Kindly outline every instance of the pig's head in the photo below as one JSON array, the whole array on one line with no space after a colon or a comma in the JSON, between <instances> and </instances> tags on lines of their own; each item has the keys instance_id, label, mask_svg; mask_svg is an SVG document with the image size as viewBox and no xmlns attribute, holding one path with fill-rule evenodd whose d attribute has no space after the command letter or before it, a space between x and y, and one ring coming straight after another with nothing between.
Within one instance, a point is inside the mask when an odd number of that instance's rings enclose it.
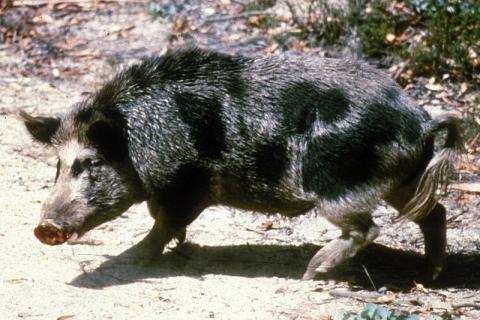
<instances>
[{"instance_id":1,"label":"pig's head","mask_svg":"<svg viewBox=\"0 0 480 320\"><path fill-rule=\"evenodd\" d=\"M58 118L50 117L34 117L22 112L21 116L27 128L34 140L55 148L58 158L55 183L49 196L43 204L40 223L34 230L35 236L43 243L51 245L61 244L72 238L80 237L86 232L103 223L119 216L140 198L141 188L138 178L128 157L128 150L119 119L109 119L95 111L89 106L80 106L74 107L72 112Z\"/></svg>"}]
</instances>

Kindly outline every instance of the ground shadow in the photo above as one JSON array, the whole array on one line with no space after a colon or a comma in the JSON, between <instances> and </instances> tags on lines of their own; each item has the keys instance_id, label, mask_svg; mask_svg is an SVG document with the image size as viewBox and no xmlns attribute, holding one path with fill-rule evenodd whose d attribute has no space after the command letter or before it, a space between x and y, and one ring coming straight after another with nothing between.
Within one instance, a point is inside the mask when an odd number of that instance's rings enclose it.
<instances>
[{"instance_id":1,"label":"ground shadow","mask_svg":"<svg viewBox=\"0 0 480 320\"><path fill-rule=\"evenodd\" d=\"M432 280L430 274L426 272L425 260L423 256L415 252L389 248L381 245L373 244L354 258L336 269L326 277L340 281L347 281L350 285L354 285L364 289L370 290L384 286L393 291L401 291L408 292L416 283L420 283L429 288L463 288L476 289L480 288L480 255L458 253L447 256L447 267L437 280Z\"/></svg>"},{"instance_id":2,"label":"ground shadow","mask_svg":"<svg viewBox=\"0 0 480 320\"><path fill-rule=\"evenodd\" d=\"M140 260L135 257L139 248L134 246L116 257L111 257L92 272L84 273L72 280L71 285L78 287L97 289L140 281L147 279L179 276L198 277L208 274L217 274L247 277L275 277L300 279L309 260L319 247L308 244L300 246L267 245L201 246L187 243L178 248L163 255L153 261ZM322 278L346 281L351 285L368 290L373 290L372 281L377 289L384 286L393 291L409 291L418 281L430 287L441 288L450 287L480 289L480 255L455 254L448 257L449 268L437 281L428 283L422 276L424 261L420 254L390 248L375 244ZM367 276L367 271L371 279Z\"/></svg>"}]
</instances>

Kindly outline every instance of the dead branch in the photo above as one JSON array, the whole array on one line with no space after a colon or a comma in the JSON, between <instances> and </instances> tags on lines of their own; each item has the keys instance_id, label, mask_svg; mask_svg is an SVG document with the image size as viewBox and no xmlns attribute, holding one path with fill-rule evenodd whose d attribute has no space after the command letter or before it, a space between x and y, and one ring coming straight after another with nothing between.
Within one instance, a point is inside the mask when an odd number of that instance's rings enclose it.
<instances>
[{"instance_id":1,"label":"dead branch","mask_svg":"<svg viewBox=\"0 0 480 320\"><path fill-rule=\"evenodd\" d=\"M343 289L334 289L329 291L329 294L334 297L339 298L351 298L358 299L363 301L368 300L375 300L381 297L383 295L382 294L374 292L365 293L355 292L350 291Z\"/></svg>"},{"instance_id":2,"label":"dead branch","mask_svg":"<svg viewBox=\"0 0 480 320\"><path fill-rule=\"evenodd\" d=\"M225 16L209 18L204 21L204 24L219 22L222 22L234 20L244 19L256 16L273 16L276 14L275 13L267 11L248 11L238 14L229 16Z\"/></svg>"},{"instance_id":3,"label":"dead branch","mask_svg":"<svg viewBox=\"0 0 480 320\"><path fill-rule=\"evenodd\" d=\"M18 0L13 2L13 6L17 7L26 6L39 6L48 5L71 4L84 4L89 3L93 4L104 3L125 3L129 2L140 3L145 3L149 1L147 0L103 0L99 1L93 0Z\"/></svg>"},{"instance_id":4,"label":"dead branch","mask_svg":"<svg viewBox=\"0 0 480 320\"><path fill-rule=\"evenodd\" d=\"M468 303L464 303L452 304L452 306L454 309L463 308L469 308L480 309L480 303L466 302Z\"/></svg>"}]
</instances>

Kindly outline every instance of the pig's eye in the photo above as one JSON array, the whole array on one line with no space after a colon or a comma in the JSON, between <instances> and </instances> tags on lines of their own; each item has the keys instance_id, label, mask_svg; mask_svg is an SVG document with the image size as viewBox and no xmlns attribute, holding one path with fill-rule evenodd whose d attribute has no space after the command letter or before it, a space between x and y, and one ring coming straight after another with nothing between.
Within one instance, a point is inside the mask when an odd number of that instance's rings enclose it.
<instances>
[{"instance_id":1,"label":"pig's eye","mask_svg":"<svg viewBox=\"0 0 480 320\"><path fill-rule=\"evenodd\" d=\"M89 164L93 167L101 166L103 164L101 160L96 159L92 159L91 162L91 164Z\"/></svg>"},{"instance_id":2,"label":"pig's eye","mask_svg":"<svg viewBox=\"0 0 480 320\"><path fill-rule=\"evenodd\" d=\"M71 170L72 175L75 177L81 174L83 171L88 170L93 167L101 166L102 164L101 160L95 159L87 158L82 160L78 159L75 160L72 165Z\"/></svg>"},{"instance_id":3,"label":"pig's eye","mask_svg":"<svg viewBox=\"0 0 480 320\"><path fill-rule=\"evenodd\" d=\"M82 160L76 159L72 165L71 171L73 176L75 177L79 175L85 170L90 168L91 167L96 165L96 161L93 160L89 158L87 158Z\"/></svg>"},{"instance_id":4,"label":"pig's eye","mask_svg":"<svg viewBox=\"0 0 480 320\"><path fill-rule=\"evenodd\" d=\"M92 166L92 159L88 158L86 159L84 159L82 163L82 165L83 169L84 169L88 168Z\"/></svg>"},{"instance_id":5,"label":"pig's eye","mask_svg":"<svg viewBox=\"0 0 480 320\"><path fill-rule=\"evenodd\" d=\"M57 182L60 172L60 170L61 164L59 159L57 163L57 168L55 178L55 182Z\"/></svg>"},{"instance_id":6,"label":"pig's eye","mask_svg":"<svg viewBox=\"0 0 480 320\"><path fill-rule=\"evenodd\" d=\"M74 177L79 175L84 169L82 162L80 160L76 159L73 163L71 168L71 172Z\"/></svg>"}]
</instances>

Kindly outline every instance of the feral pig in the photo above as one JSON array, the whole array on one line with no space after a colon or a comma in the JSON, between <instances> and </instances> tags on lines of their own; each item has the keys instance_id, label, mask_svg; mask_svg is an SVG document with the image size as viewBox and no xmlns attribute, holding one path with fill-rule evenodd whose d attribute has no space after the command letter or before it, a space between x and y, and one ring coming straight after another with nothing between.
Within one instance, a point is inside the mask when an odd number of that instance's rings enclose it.
<instances>
[{"instance_id":1,"label":"feral pig","mask_svg":"<svg viewBox=\"0 0 480 320\"><path fill-rule=\"evenodd\" d=\"M33 230L39 241L51 245L60 244L120 215L135 203L146 201L155 224L142 243L160 252L171 239L184 240L187 226L207 207L218 204L255 211L295 216L316 208L320 214L341 229L342 235L319 250L309 263L303 278L310 279L331 269L373 241L378 236L378 229L370 214L382 198L399 211L400 215L418 223L425 238L425 252L431 276L436 277L444 266L446 241L446 209L434 199L437 187L443 183L460 150L461 142L458 121L454 116L432 119L384 73L364 63L347 59L330 59L306 55L283 55L252 58L235 56L194 48L172 51L160 57L150 58L121 72L92 96L58 117L35 117L21 111L25 125L35 140L54 147L58 154L57 174L51 194L42 207L41 223ZM446 130L446 140L440 151L434 156L434 139L438 132Z\"/></svg>"}]
</instances>

